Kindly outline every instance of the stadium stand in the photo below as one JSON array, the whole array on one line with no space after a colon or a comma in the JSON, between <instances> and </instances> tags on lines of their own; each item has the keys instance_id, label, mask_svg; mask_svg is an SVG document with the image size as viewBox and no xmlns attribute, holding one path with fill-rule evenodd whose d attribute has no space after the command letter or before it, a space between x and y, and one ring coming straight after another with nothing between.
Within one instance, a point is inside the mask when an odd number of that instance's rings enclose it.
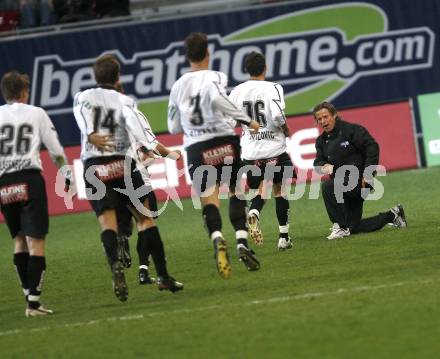
<instances>
[{"instance_id":1,"label":"stadium stand","mask_svg":"<svg viewBox=\"0 0 440 359\"><path fill-rule=\"evenodd\" d=\"M284 1L282 0L153 0L27 0L16 1L2 0L0 4L0 37L23 35L36 32L59 31L65 28L102 25L118 22L136 21L199 13L205 13L220 10L229 10L251 5Z\"/></svg>"}]
</instances>

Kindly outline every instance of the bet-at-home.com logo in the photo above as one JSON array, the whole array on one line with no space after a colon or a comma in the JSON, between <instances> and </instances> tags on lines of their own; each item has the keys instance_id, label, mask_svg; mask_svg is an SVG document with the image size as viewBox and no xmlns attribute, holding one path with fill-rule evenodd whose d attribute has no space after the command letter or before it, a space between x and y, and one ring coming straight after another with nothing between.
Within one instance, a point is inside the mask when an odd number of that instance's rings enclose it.
<instances>
[{"instance_id":1,"label":"bet-at-home.com logo","mask_svg":"<svg viewBox=\"0 0 440 359\"><path fill-rule=\"evenodd\" d=\"M432 67L435 34L427 27L392 30L388 30L388 18L381 8L374 5L360 2L351 2L336 5L322 6L287 14L257 23L223 37L215 33L209 36L212 68L227 73L231 87L248 79L248 75L244 71L244 59L248 53L255 50L265 54L268 67L267 80L277 82L285 86L286 114L306 112L323 99L334 99L361 77L427 68ZM122 64L122 81L126 92L139 100L141 109L148 107L147 113L151 116L166 114L167 97L173 84L188 68L185 60L183 42L174 42L164 49L134 53L131 58L126 58L116 50L105 51L117 55ZM92 68L95 58L64 61L59 54L35 58L31 99L33 104L46 108L52 114L71 112L72 98L76 92L95 85Z\"/></svg>"}]
</instances>

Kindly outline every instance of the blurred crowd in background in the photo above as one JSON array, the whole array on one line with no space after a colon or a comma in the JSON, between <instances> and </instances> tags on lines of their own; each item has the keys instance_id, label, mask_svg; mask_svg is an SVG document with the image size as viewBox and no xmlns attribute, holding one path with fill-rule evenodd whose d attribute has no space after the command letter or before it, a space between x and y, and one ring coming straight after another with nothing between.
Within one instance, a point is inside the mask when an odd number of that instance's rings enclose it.
<instances>
[{"instance_id":1,"label":"blurred crowd in background","mask_svg":"<svg viewBox=\"0 0 440 359\"><path fill-rule=\"evenodd\" d=\"M17 28L25 29L40 26L44 26L56 24L60 24L104 18L130 15L130 0L0 0L0 31L4 31L13 30Z\"/></svg>"},{"instance_id":2,"label":"blurred crowd in background","mask_svg":"<svg viewBox=\"0 0 440 359\"><path fill-rule=\"evenodd\" d=\"M210 3L217 7L210 6L211 9L222 9L229 8L233 6L263 4L279 2L288 0L0 0L0 31L7 31L25 29L31 29L36 27L87 21L107 18L142 14L146 12L151 13L159 12L168 7L168 10L177 14L186 6L192 11L197 8L197 3L203 3L203 7Z\"/></svg>"}]
</instances>

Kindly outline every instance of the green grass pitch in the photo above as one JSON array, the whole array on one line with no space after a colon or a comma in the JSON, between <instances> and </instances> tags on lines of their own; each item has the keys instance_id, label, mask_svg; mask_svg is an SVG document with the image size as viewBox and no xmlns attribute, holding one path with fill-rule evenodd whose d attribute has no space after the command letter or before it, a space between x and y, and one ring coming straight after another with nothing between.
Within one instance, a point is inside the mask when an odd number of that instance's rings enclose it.
<instances>
[{"instance_id":1,"label":"green grass pitch","mask_svg":"<svg viewBox=\"0 0 440 359\"><path fill-rule=\"evenodd\" d=\"M51 317L24 318L25 306L12 264L12 242L4 224L0 225L0 358L314 358L436 358L440 352L440 167L391 173L380 179L385 185L384 199L365 203L365 215L371 215L401 202L406 210L409 228L404 230L387 228L375 233L359 235L336 241L326 241L330 225L321 200L302 199L291 203L291 235L295 241L293 250L279 253L276 248L278 230L273 200L267 204L261 217L266 244L255 249L262 264L261 271L248 273L236 257L232 229L227 216L225 202L222 209L224 233L228 241L233 264L232 277L228 280L221 279L216 272L212 249L202 223L200 210L194 210L189 200L184 201L184 212L171 203L158 222L166 247L170 273L185 284L185 291L174 294L159 291L153 286L138 286L136 266L128 270L129 300L121 304L112 294L110 274L101 248L97 219L90 213L52 217L47 244L47 269L42 302L57 313ZM130 242L135 255L135 238Z\"/></svg>"}]
</instances>

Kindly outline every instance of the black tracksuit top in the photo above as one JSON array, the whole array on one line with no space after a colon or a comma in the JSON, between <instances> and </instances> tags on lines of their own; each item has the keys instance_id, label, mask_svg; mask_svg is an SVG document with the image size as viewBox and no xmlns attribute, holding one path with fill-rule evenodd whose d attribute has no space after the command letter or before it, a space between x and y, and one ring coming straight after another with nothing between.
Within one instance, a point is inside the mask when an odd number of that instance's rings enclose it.
<instances>
[{"instance_id":1,"label":"black tracksuit top","mask_svg":"<svg viewBox=\"0 0 440 359\"><path fill-rule=\"evenodd\" d=\"M337 169L344 165L353 165L358 167L361 179L365 168L371 165L377 165L379 160L379 145L366 129L360 125L347 122L337 118L334 129L328 133L324 131L316 140L316 147L317 155L314 161L314 166L322 166L327 163L335 165L331 177L335 174Z\"/></svg>"}]
</instances>

